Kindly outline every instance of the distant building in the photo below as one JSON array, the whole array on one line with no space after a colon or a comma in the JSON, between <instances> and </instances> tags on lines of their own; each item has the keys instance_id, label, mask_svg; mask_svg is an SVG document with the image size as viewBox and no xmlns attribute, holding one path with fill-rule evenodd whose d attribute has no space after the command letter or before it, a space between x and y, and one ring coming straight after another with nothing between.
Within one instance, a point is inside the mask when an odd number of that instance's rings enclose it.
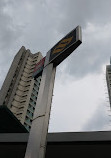
<instances>
[{"instance_id":1,"label":"distant building","mask_svg":"<svg viewBox=\"0 0 111 158\"><path fill-rule=\"evenodd\" d=\"M110 65L107 65L106 68L106 78L108 90L109 97L110 105L111 107L111 57L110 59Z\"/></svg>"},{"instance_id":2,"label":"distant building","mask_svg":"<svg viewBox=\"0 0 111 158\"><path fill-rule=\"evenodd\" d=\"M22 47L19 51L14 58L14 59L7 75L0 92L0 105L6 105L13 113L21 123L25 126L28 131L30 130L33 116L37 100L38 92L40 84L41 79L41 75L40 77L38 77L35 81L32 77L35 65L43 58L41 53L40 52L33 54L29 51L31 50L26 50L25 47Z\"/></svg>"}]
</instances>

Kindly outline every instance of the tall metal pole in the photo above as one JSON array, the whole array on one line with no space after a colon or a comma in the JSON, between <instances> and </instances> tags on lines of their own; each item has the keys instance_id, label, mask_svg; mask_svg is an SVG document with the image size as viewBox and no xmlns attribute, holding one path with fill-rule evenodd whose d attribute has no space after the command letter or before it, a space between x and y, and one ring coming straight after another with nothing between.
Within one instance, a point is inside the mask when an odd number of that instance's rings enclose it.
<instances>
[{"instance_id":1,"label":"tall metal pole","mask_svg":"<svg viewBox=\"0 0 111 158\"><path fill-rule=\"evenodd\" d=\"M49 56L50 52L46 55L45 67L43 71L40 88L38 96L38 99L35 111L34 116L32 123L32 125L30 133L27 147L26 151L25 158L44 158L45 156L46 143L46 139L48 131L48 127L49 121L50 113L52 98L54 83L55 77L56 67L53 67L53 63L50 63L48 66L47 64L49 60Z\"/></svg>"}]
</instances>

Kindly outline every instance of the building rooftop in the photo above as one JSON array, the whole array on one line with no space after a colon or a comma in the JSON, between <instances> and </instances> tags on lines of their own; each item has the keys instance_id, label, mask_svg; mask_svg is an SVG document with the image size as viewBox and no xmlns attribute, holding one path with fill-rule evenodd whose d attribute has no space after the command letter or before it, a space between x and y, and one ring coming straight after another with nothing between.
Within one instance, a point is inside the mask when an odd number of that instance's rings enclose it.
<instances>
[{"instance_id":1,"label":"building rooftop","mask_svg":"<svg viewBox=\"0 0 111 158\"><path fill-rule=\"evenodd\" d=\"M3 105L1 106L0 107L0 133L28 133L27 129L23 126L20 122L8 108L4 105Z\"/></svg>"}]
</instances>

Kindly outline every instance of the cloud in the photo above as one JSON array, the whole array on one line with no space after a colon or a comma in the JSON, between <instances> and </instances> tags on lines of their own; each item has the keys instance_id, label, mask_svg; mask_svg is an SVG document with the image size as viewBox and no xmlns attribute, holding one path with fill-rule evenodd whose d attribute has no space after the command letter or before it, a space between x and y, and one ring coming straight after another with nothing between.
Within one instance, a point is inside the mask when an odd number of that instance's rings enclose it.
<instances>
[{"instance_id":1,"label":"cloud","mask_svg":"<svg viewBox=\"0 0 111 158\"><path fill-rule=\"evenodd\" d=\"M60 4L60 7L61 13L64 18L60 19L62 20L60 24L61 32L66 33L66 32L69 28L69 31L78 24L82 26L82 28L85 28L88 22L99 24L102 24L100 25L107 23L109 21L110 21L111 16L110 11L111 0L107 0L107 2L103 0L97 0L99 1L93 0L94 1L88 0L82 0L84 1L78 0L72 0L66 1L68 0L60 0L62 1L57 0L58 4Z\"/></svg>"},{"instance_id":2,"label":"cloud","mask_svg":"<svg viewBox=\"0 0 111 158\"><path fill-rule=\"evenodd\" d=\"M102 66L109 62L110 55L111 49L110 45L111 37L111 25L110 23L103 26L99 26L91 23L88 23L85 29L83 29L83 42L78 49L74 51L71 55L67 61L67 65L66 70L65 72L70 73L68 74L72 75L76 78L80 78L84 77L89 74L94 74L103 72L102 71Z\"/></svg>"},{"instance_id":3,"label":"cloud","mask_svg":"<svg viewBox=\"0 0 111 158\"><path fill-rule=\"evenodd\" d=\"M104 2L106 1L91 1L87 0L81 1L71 0L67 1L59 0L53 2L53 4L51 0L34 1L36 0L31 1L27 0L21 1L15 1L13 0L9 1L1 1L2 5L1 13L0 17L3 24L1 29L1 53L5 48L13 57L22 45L29 49L33 52L41 51L45 57L47 51L52 47L63 37L71 30L78 25L82 25L83 42L65 62L66 68L64 73L68 73L76 78L84 77L86 75L90 73L99 73L101 70L101 65L108 61L110 54L110 48L109 48L111 37L111 25L109 19L111 18L110 11L110 1Z\"/></svg>"},{"instance_id":4,"label":"cloud","mask_svg":"<svg viewBox=\"0 0 111 158\"><path fill-rule=\"evenodd\" d=\"M55 2L50 4L48 1L37 1L33 0L33 1L26 0L22 1L21 0L16 2L14 1L11 2L13 3L9 6L8 7L8 11L6 12L10 12L10 15L14 22L14 24L16 23L17 25L22 27L23 29L23 33L22 37L19 41L19 45L23 45L30 49L32 50L30 51L34 52L41 51L45 56L47 52L55 43L58 36L59 38L61 35L58 31L57 29L60 21L60 19L57 15L57 12L59 12L58 7L57 7ZM14 16L15 15L17 16Z\"/></svg>"},{"instance_id":5,"label":"cloud","mask_svg":"<svg viewBox=\"0 0 111 158\"><path fill-rule=\"evenodd\" d=\"M1 23L0 28L0 50L4 51L9 50L9 48L13 46L18 38L19 38L22 32L21 27L15 23L14 23L12 18L8 13L9 2L7 1L5 1L1 0L0 3L0 19ZM2 54L1 52L0 54Z\"/></svg>"},{"instance_id":6,"label":"cloud","mask_svg":"<svg viewBox=\"0 0 111 158\"><path fill-rule=\"evenodd\" d=\"M9 8L12 3L12 1L9 2L8 0L1 0L0 3L0 60L1 58L0 63L0 86L1 86L5 77L10 66L14 56L16 53L16 44L19 39L22 35L22 30L21 26L20 26L13 22L13 20L9 13L10 13Z\"/></svg>"},{"instance_id":7,"label":"cloud","mask_svg":"<svg viewBox=\"0 0 111 158\"><path fill-rule=\"evenodd\" d=\"M105 107L107 103L105 100L104 93L104 86L103 81L102 79L103 75L89 75L79 80L74 81L73 77L69 76L66 74L61 74L61 77L56 78L53 101L52 106L51 116L50 125L49 131L71 131L83 131L90 130L95 129L96 130L97 123L101 120L100 128L98 124L97 130L98 129L103 129L101 125L108 125L108 120ZM95 127L94 129L91 127L91 125ZM96 112L96 117L95 115Z\"/></svg>"},{"instance_id":8,"label":"cloud","mask_svg":"<svg viewBox=\"0 0 111 158\"><path fill-rule=\"evenodd\" d=\"M105 108L104 108L106 103L101 103L97 108L92 116L91 116L89 120L87 120L87 121L83 126L82 130L85 131L98 131L96 130L100 131L109 130L110 126L109 122L108 113L107 113Z\"/></svg>"}]
</instances>

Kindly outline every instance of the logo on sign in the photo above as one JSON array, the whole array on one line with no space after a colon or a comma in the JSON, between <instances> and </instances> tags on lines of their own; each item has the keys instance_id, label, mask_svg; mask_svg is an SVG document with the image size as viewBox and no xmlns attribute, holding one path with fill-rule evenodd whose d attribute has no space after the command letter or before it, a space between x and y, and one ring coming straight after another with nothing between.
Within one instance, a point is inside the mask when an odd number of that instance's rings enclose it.
<instances>
[{"instance_id":1,"label":"logo on sign","mask_svg":"<svg viewBox=\"0 0 111 158\"><path fill-rule=\"evenodd\" d=\"M73 38L73 36L62 40L55 48L52 52L52 54L55 54L62 51L72 40Z\"/></svg>"}]
</instances>

